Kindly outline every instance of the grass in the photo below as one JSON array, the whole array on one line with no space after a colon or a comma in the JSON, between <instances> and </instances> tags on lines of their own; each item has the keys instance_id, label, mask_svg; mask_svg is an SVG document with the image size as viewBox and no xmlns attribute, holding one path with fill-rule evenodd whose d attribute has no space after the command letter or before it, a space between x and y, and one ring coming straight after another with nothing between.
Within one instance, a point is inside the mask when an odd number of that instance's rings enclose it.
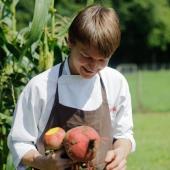
<instances>
[{"instance_id":1,"label":"grass","mask_svg":"<svg viewBox=\"0 0 170 170\"><path fill-rule=\"evenodd\" d=\"M167 71L163 70L161 71L141 71L137 73L128 74L124 75L126 76L129 83L129 85L132 97L133 109L136 113L136 111L149 112L170 112L170 103L169 105L170 97L170 71Z\"/></svg>"},{"instance_id":2,"label":"grass","mask_svg":"<svg viewBox=\"0 0 170 170\"><path fill-rule=\"evenodd\" d=\"M128 170L170 170L170 137L169 133L170 123L170 113L161 113L157 114L135 114L134 117L134 121L135 127L134 129L136 142L137 144L136 152L135 152L129 156L128 163Z\"/></svg>"}]
</instances>

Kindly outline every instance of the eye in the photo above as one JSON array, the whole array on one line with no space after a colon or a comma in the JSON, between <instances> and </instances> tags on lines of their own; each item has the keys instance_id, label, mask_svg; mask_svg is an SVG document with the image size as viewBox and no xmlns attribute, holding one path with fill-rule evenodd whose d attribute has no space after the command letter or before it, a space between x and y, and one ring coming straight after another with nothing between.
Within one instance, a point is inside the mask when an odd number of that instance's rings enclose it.
<instances>
[{"instance_id":1,"label":"eye","mask_svg":"<svg viewBox=\"0 0 170 170\"><path fill-rule=\"evenodd\" d=\"M89 56L85 55L87 54L81 53L80 54L81 56L85 58L89 58Z\"/></svg>"},{"instance_id":2,"label":"eye","mask_svg":"<svg viewBox=\"0 0 170 170\"><path fill-rule=\"evenodd\" d=\"M86 61L92 61L93 59L91 57L84 53L80 53L81 58Z\"/></svg>"},{"instance_id":3,"label":"eye","mask_svg":"<svg viewBox=\"0 0 170 170\"><path fill-rule=\"evenodd\" d=\"M103 59L99 59L99 62L105 62L105 60Z\"/></svg>"},{"instance_id":4,"label":"eye","mask_svg":"<svg viewBox=\"0 0 170 170\"><path fill-rule=\"evenodd\" d=\"M108 62L104 59L99 59L98 61L101 63L105 63Z\"/></svg>"}]
</instances>

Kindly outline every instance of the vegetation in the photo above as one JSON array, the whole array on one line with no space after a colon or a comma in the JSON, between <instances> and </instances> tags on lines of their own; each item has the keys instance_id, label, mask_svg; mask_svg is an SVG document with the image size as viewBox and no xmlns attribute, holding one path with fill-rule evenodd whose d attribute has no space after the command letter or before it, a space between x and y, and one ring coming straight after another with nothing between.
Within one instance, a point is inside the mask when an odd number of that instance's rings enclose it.
<instances>
[{"instance_id":1,"label":"vegetation","mask_svg":"<svg viewBox=\"0 0 170 170\"><path fill-rule=\"evenodd\" d=\"M16 103L18 97L21 91L27 82L36 74L51 67L55 64L61 61L65 56L68 51L66 47L66 43L65 40L67 28L72 18L63 17L58 14L56 14L54 6L54 0L49 1L43 0L36 0L33 18L33 20L31 24L17 32L16 25L16 6L18 2L17 0L12 1L0 1L0 10L1 14L0 19L0 82L0 147L0 169L3 170L12 165L10 163L11 157L8 153L7 142L7 135L9 132L10 127L13 113ZM6 166L6 161L8 163Z\"/></svg>"},{"instance_id":2,"label":"vegetation","mask_svg":"<svg viewBox=\"0 0 170 170\"><path fill-rule=\"evenodd\" d=\"M170 0L154 0L156 1L148 0L133 0L129 1L125 0L118 1L112 1L114 6L117 10L119 14L121 20L122 34L122 38L121 45L119 49L116 54L115 58L112 59L112 65L115 61L118 63L135 63L139 65L143 63L149 63L147 64L156 63L163 63L170 62L169 56L170 44L170 24L169 20L170 14Z\"/></svg>"}]
</instances>

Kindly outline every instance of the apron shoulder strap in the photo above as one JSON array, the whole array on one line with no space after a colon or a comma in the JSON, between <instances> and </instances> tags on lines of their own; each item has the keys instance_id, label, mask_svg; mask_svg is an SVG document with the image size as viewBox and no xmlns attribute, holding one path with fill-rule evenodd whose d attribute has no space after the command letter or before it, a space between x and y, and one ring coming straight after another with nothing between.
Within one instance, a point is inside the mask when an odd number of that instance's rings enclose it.
<instances>
[{"instance_id":1,"label":"apron shoulder strap","mask_svg":"<svg viewBox=\"0 0 170 170\"><path fill-rule=\"evenodd\" d=\"M62 74L65 61L63 61L60 65L58 76L58 79Z\"/></svg>"},{"instance_id":2,"label":"apron shoulder strap","mask_svg":"<svg viewBox=\"0 0 170 170\"><path fill-rule=\"evenodd\" d=\"M98 75L99 74L101 85L104 91L105 91L105 87L104 83L102 79L101 73L99 71Z\"/></svg>"}]
</instances>

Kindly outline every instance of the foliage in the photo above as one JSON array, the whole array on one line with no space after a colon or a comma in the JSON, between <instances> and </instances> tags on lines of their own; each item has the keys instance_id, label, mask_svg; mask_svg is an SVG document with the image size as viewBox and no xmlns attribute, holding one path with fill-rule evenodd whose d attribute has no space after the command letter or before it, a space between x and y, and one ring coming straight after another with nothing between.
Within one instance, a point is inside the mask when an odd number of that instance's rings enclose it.
<instances>
[{"instance_id":1,"label":"foliage","mask_svg":"<svg viewBox=\"0 0 170 170\"><path fill-rule=\"evenodd\" d=\"M131 27L131 29L135 29L136 26L138 30L138 32L143 34L145 35L148 45L152 47L161 47L162 49L166 49L168 44L170 43L170 26L169 22L170 12L170 5L168 0L158 0L154 1L150 0L135 0L131 1L120 1L116 4L119 10L123 24L124 27L131 25L135 27Z\"/></svg>"},{"instance_id":2,"label":"foliage","mask_svg":"<svg viewBox=\"0 0 170 170\"><path fill-rule=\"evenodd\" d=\"M16 105L17 98L28 81L35 75L42 71L47 69L51 67L55 64L59 62L67 55L68 51L65 40L66 36L67 29L70 23L71 19L67 17L63 17L56 13L56 11L54 8L54 1L38 0L35 1L35 6L34 10L33 21L28 26L24 28L17 32L16 25L16 6L18 2L17 0L9 1L0 1L0 2L0 45L0 138L0 169L4 170L9 168L12 169L11 156L8 152L7 143L7 135L9 131L11 125L13 112Z\"/></svg>"},{"instance_id":3,"label":"foliage","mask_svg":"<svg viewBox=\"0 0 170 170\"><path fill-rule=\"evenodd\" d=\"M170 16L170 4L168 0L154 0L156 1L148 0L133 0L129 1L125 0L117 1L112 0L113 6L118 13L120 18L122 31L122 37L120 47L114 57L111 61L112 64L118 63L135 63L139 65L147 63L170 62L169 56L170 44L170 24L169 20Z\"/></svg>"},{"instance_id":4,"label":"foliage","mask_svg":"<svg viewBox=\"0 0 170 170\"><path fill-rule=\"evenodd\" d=\"M106 0L108 1L100 0L70 0L68 4L68 0L57 0L59 1L55 1L55 5L56 9L60 12L59 13L65 16L72 16L76 14L79 10L86 6L90 5L94 3L97 4L99 4L110 7L112 6L112 2L111 1L113 0Z\"/></svg>"},{"instance_id":5,"label":"foliage","mask_svg":"<svg viewBox=\"0 0 170 170\"><path fill-rule=\"evenodd\" d=\"M17 30L21 30L22 28L27 27L30 21L31 21L33 17L34 7L34 2L33 0L31 1L21 0L23 1L19 1L16 7L16 11L18 12L16 12Z\"/></svg>"}]
</instances>

